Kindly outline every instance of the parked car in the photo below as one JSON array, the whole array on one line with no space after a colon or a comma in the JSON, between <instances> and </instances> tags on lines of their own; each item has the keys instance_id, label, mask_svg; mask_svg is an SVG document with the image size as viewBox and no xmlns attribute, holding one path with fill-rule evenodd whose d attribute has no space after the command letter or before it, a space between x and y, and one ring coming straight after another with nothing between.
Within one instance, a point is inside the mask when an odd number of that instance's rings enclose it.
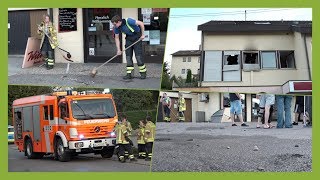
<instances>
[{"instance_id":1,"label":"parked car","mask_svg":"<svg viewBox=\"0 0 320 180\"><path fill-rule=\"evenodd\" d=\"M8 127L8 143L14 143L14 127L10 125Z\"/></svg>"}]
</instances>

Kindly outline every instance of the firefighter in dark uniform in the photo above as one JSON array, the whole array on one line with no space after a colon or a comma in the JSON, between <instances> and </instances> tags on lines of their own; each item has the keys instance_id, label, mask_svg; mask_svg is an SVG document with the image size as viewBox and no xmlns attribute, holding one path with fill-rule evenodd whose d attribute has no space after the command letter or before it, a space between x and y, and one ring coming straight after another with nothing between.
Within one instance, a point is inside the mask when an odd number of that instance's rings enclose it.
<instances>
[{"instance_id":1,"label":"firefighter in dark uniform","mask_svg":"<svg viewBox=\"0 0 320 180\"><path fill-rule=\"evenodd\" d=\"M41 53L45 60L46 64L46 67L49 71L49 69L53 69L55 61L54 58L54 49L58 46L56 30L51 21L49 15L44 15L44 21L39 25L38 26L38 31L37 31L41 36L41 43L40 45Z\"/></svg>"},{"instance_id":2,"label":"firefighter in dark uniform","mask_svg":"<svg viewBox=\"0 0 320 180\"><path fill-rule=\"evenodd\" d=\"M145 122L144 120L145 128L144 138L146 145L146 150L147 156L145 160L147 161L151 161L152 157L152 152L153 144L155 136L155 125L151 120L151 116L147 116Z\"/></svg>"},{"instance_id":3,"label":"firefighter in dark uniform","mask_svg":"<svg viewBox=\"0 0 320 180\"><path fill-rule=\"evenodd\" d=\"M144 26L143 22L130 18L125 19L121 19L120 16L116 15L111 20L114 26L115 41L117 50L117 55L121 55L122 53L120 46L120 42L119 35L121 33L126 34L126 40L125 47L129 46L140 39L141 40L145 39L144 30ZM133 56L133 50L135 53L135 55L139 69L141 79L145 79L147 70L143 60L142 57L142 41L140 41L134 45L130 48L126 50L126 54L127 66L126 68L127 74L122 78L127 79L131 79L133 78L132 73L134 69L134 66L132 58Z\"/></svg>"},{"instance_id":4,"label":"firefighter in dark uniform","mask_svg":"<svg viewBox=\"0 0 320 180\"><path fill-rule=\"evenodd\" d=\"M128 140L127 141L128 132L126 126L120 122L119 122L116 127L116 141L119 146L119 160L123 163L126 161L125 156L125 151L128 151L129 156L127 157L131 160L129 161L136 161L136 159L134 157L132 148Z\"/></svg>"}]
</instances>

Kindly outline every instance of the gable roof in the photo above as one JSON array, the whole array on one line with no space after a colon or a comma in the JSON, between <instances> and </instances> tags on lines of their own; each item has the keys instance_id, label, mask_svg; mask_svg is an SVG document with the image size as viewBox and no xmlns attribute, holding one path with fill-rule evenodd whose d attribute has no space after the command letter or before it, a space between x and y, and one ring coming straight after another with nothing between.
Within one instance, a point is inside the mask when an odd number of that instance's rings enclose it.
<instances>
[{"instance_id":1,"label":"gable roof","mask_svg":"<svg viewBox=\"0 0 320 180\"><path fill-rule=\"evenodd\" d=\"M209 22L202 24L198 26L198 30L205 32L259 32L299 32L307 34L311 34L312 32L312 21L209 21Z\"/></svg>"},{"instance_id":2,"label":"gable roof","mask_svg":"<svg viewBox=\"0 0 320 180\"><path fill-rule=\"evenodd\" d=\"M200 56L201 54L201 50L181 50L176 52L170 55L174 56Z\"/></svg>"}]
</instances>

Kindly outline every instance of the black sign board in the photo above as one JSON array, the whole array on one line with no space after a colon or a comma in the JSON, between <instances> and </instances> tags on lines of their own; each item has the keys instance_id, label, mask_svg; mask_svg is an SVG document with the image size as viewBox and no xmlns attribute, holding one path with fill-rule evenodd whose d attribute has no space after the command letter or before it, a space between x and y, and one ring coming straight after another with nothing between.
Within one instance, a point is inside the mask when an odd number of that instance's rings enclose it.
<instances>
[{"instance_id":1,"label":"black sign board","mask_svg":"<svg viewBox=\"0 0 320 180\"><path fill-rule=\"evenodd\" d=\"M59 32L77 31L77 8L59 8Z\"/></svg>"}]
</instances>

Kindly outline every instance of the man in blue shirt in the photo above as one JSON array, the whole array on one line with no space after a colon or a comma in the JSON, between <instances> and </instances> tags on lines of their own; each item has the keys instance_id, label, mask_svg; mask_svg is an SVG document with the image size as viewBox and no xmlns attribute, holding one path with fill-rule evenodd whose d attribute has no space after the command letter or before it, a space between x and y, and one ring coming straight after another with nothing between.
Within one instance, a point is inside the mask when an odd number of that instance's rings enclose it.
<instances>
[{"instance_id":1,"label":"man in blue shirt","mask_svg":"<svg viewBox=\"0 0 320 180\"><path fill-rule=\"evenodd\" d=\"M125 47L129 46L140 39L141 40L145 39L144 30L144 26L143 22L130 18L125 19L121 19L120 16L116 15L111 20L114 26L114 30L116 46L117 50L117 55L121 55L122 53L120 46L119 34L121 33L126 34L126 42ZM144 79L146 78L146 67L142 59L142 41L140 41L128 49L126 51L127 69L126 67L127 73L127 75L123 77L125 78L123 79L132 79L132 71L134 70L133 59L132 61L133 51L134 51L138 66L139 66L139 70L141 77L139 78Z\"/></svg>"}]
</instances>

